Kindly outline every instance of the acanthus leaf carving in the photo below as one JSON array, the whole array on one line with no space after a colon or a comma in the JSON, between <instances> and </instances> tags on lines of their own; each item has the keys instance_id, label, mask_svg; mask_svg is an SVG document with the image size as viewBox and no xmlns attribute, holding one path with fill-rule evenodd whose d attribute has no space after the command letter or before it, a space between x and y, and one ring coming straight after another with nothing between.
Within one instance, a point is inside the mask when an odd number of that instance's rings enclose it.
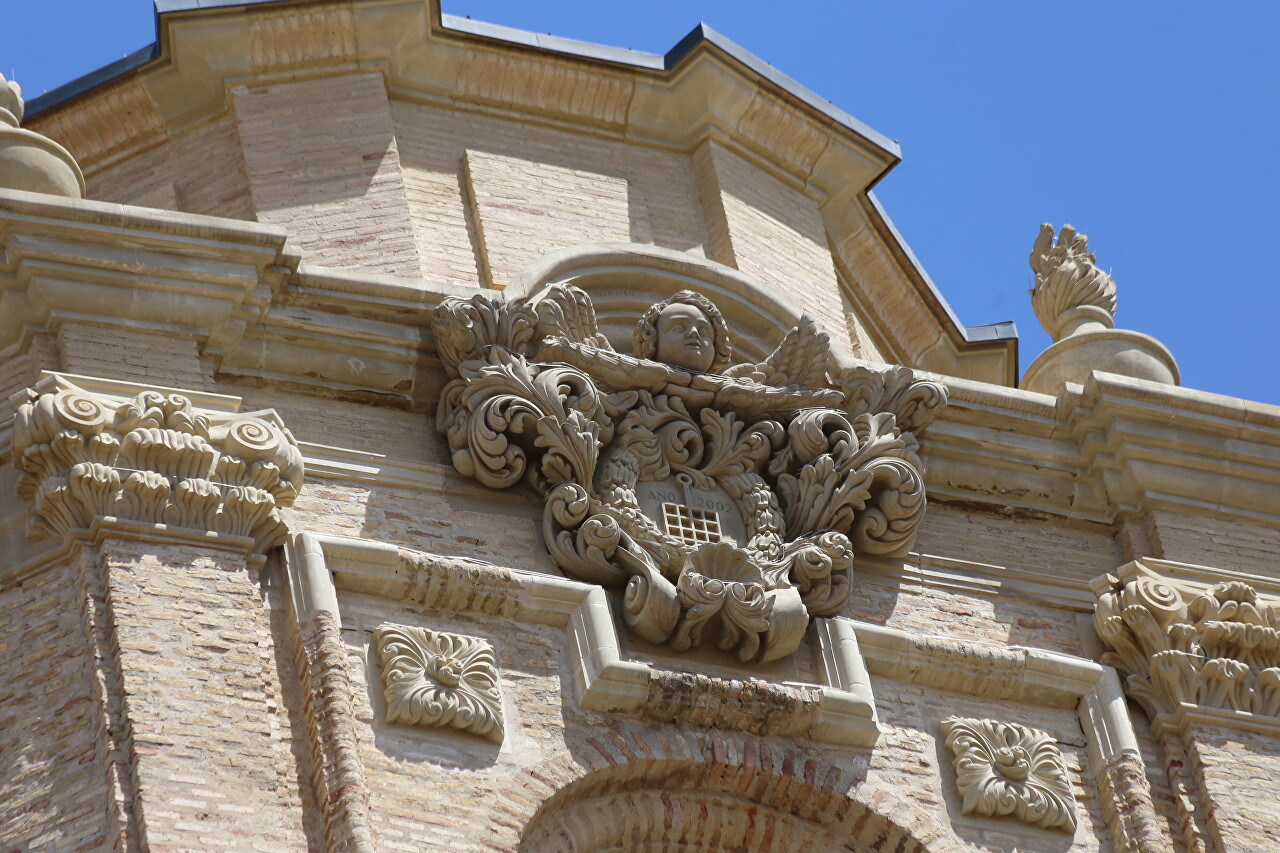
<instances>
[{"instance_id":1,"label":"acanthus leaf carving","mask_svg":"<svg viewBox=\"0 0 1280 853\"><path fill-rule=\"evenodd\" d=\"M452 377L437 410L437 426L447 439L457 471L495 489L525 482L545 495L543 531L548 550L567 575L623 591L626 623L642 638L683 650L709 641L746 661L779 659L797 649L810 617L837 615L848 599L857 555L900 556L909 551L925 509L923 467L911 426L922 430L947 401L941 386L903 369L863 370L834 388L828 376L829 342L808 317L788 333L764 363L726 368L732 351L725 319L705 296L684 290L650 308L637 322L633 355L618 353L599 334L590 297L572 286L554 285L534 300L506 303L489 296L444 301L435 314L435 334L442 362Z\"/></svg>"},{"instance_id":2,"label":"acanthus leaf carving","mask_svg":"<svg viewBox=\"0 0 1280 853\"><path fill-rule=\"evenodd\" d=\"M374 630L374 641L381 665L388 722L420 726L449 727L468 731L497 743L502 743L505 731L498 671L492 647L480 638L417 627L385 623Z\"/></svg>"},{"instance_id":3,"label":"acanthus leaf carving","mask_svg":"<svg viewBox=\"0 0 1280 853\"><path fill-rule=\"evenodd\" d=\"M1094 625L1107 650L1101 662L1116 667L1125 677L1126 691L1155 720L1186 705L1280 716L1280 698L1276 691L1280 669L1280 611L1276 602L1264 600L1253 587L1240 581L1223 582L1204 590L1177 584L1136 562L1095 580L1092 585L1096 597Z\"/></svg>"},{"instance_id":4,"label":"acanthus leaf carving","mask_svg":"<svg viewBox=\"0 0 1280 853\"><path fill-rule=\"evenodd\" d=\"M958 788L963 798L962 813L996 817L1007 815L1045 828L1074 833L1077 821L1070 777L1061 753L1052 737L1044 732L1013 723L952 717L942 722L942 734L953 753Z\"/></svg>"},{"instance_id":5,"label":"acanthus leaf carving","mask_svg":"<svg viewBox=\"0 0 1280 853\"><path fill-rule=\"evenodd\" d=\"M108 517L246 536L255 540L255 550L261 552L280 543L287 532L281 509L292 503L302 485L303 461L292 436L275 418L274 413L220 414L199 412L182 395L145 391L123 402L79 388L64 377L54 375L27 392L15 415L14 459L21 474L17 493L35 504L28 532L35 538L63 538L74 530L88 528L95 518Z\"/></svg>"}]
</instances>

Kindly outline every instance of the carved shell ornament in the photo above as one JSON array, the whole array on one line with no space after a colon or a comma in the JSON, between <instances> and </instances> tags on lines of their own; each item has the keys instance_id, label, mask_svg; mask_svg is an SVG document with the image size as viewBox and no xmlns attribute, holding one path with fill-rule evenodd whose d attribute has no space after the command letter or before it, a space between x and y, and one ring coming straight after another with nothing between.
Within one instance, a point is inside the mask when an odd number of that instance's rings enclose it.
<instances>
[{"instance_id":1,"label":"carved shell ornament","mask_svg":"<svg viewBox=\"0 0 1280 853\"><path fill-rule=\"evenodd\" d=\"M831 377L828 338L805 316L763 363L733 365L727 321L704 295L684 290L651 307L638 319L631 356L615 351L598 330L590 296L573 286L554 285L535 298L510 302L487 294L441 302L432 319L437 351L451 380L443 391L436 419L459 472L495 489L526 482L545 497L543 531L548 550L568 576L623 591L625 620L639 637L680 650L711 642L744 660L775 660L797 649L810 618L837 615L848 598L857 555L902 556L910 549L925 508L925 489L917 439L947 403L944 388L903 368L854 368Z\"/></svg>"}]
</instances>

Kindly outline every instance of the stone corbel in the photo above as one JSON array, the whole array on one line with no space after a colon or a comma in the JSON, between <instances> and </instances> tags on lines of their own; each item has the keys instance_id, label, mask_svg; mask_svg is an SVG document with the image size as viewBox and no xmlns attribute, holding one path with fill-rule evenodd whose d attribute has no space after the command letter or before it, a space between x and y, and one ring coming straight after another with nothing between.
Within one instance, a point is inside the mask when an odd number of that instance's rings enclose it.
<instances>
[{"instance_id":1,"label":"stone corbel","mask_svg":"<svg viewBox=\"0 0 1280 853\"><path fill-rule=\"evenodd\" d=\"M12 457L19 474L18 495L33 502L28 534L35 539L68 539L103 519L206 533L245 540L257 554L281 543L288 532L280 510L293 502L303 482L303 461L295 441L273 410L235 414L200 410L184 395L160 389L144 390L130 398L87 390L63 374L48 374L36 386L10 398L15 411Z\"/></svg>"},{"instance_id":2,"label":"stone corbel","mask_svg":"<svg viewBox=\"0 0 1280 853\"><path fill-rule=\"evenodd\" d=\"M1142 706L1152 720L1154 734L1179 733L1196 720L1275 734L1280 732L1280 602L1263 596L1244 581L1227 581L1206 587L1163 577L1138 560L1090 583L1096 598L1094 627L1108 649L1102 660L1124 675L1127 695Z\"/></svg>"}]
</instances>

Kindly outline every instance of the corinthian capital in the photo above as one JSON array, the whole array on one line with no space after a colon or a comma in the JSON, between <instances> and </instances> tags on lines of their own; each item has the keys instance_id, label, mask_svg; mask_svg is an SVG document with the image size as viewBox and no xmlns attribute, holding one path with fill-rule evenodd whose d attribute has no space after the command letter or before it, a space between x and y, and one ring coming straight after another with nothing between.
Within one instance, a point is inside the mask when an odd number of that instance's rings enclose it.
<instances>
[{"instance_id":1,"label":"corinthian capital","mask_svg":"<svg viewBox=\"0 0 1280 853\"><path fill-rule=\"evenodd\" d=\"M1205 588L1167 579L1136 561L1090 583L1097 600L1094 618L1095 628L1108 649L1101 662L1116 667L1125 678L1126 691L1157 722L1188 709L1216 709L1227 712L1228 723L1242 713L1256 717L1280 717L1280 605L1241 581L1224 582Z\"/></svg>"},{"instance_id":2,"label":"corinthian capital","mask_svg":"<svg viewBox=\"0 0 1280 853\"><path fill-rule=\"evenodd\" d=\"M18 495L34 503L28 534L34 538L65 538L101 517L165 525L254 539L254 550L260 553L281 542L287 530L280 509L291 504L303 482L303 460L292 436L272 410L238 414L202 412L181 395L147 390L126 401L87 391L61 376L52 376L15 398L14 465L21 472Z\"/></svg>"}]
</instances>

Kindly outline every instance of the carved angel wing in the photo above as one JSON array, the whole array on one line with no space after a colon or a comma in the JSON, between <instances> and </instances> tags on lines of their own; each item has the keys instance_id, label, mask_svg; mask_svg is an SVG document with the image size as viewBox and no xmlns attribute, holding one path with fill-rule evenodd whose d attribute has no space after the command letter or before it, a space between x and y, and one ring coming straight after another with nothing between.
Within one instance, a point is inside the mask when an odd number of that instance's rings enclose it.
<instances>
[{"instance_id":1,"label":"carved angel wing","mask_svg":"<svg viewBox=\"0 0 1280 853\"><path fill-rule=\"evenodd\" d=\"M551 286L537 304L536 309L541 337L559 337L571 342L588 344L601 349L612 350L611 346L603 334L599 333L593 304L588 294L573 285L556 284Z\"/></svg>"},{"instance_id":2,"label":"carved angel wing","mask_svg":"<svg viewBox=\"0 0 1280 853\"><path fill-rule=\"evenodd\" d=\"M820 330L810 315L804 314L798 325L790 330L779 345L763 362L752 365L737 365L724 372L727 376L751 379L760 383L778 387L796 386L806 388L820 388L826 386L826 370L829 357L829 336Z\"/></svg>"}]
</instances>

